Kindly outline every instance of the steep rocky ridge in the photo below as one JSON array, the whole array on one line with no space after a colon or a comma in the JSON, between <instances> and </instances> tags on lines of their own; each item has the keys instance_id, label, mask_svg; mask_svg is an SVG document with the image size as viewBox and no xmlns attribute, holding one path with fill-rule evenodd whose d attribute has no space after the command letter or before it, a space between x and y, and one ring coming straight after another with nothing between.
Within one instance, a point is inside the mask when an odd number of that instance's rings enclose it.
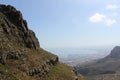
<instances>
[{"instance_id":1,"label":"steep rocky ridge","mask_svg":"<svg viewBox=\"0 0 120 80\"><path fill-rule=\"evenodd\" d=\"M11 43L13 42L16 44L24 47L33 48L33 49L39 49L40 47L39 47L39 43L37 39L35 36L34 32L31 30L29 30L27 24L26 20L25 20L22 18L22 14L20 13L20 11L18 11L14 7L8 5L7 7L6 5L0 5L0 12L2 12L2 13L0 13L1 17L0 18L1 31L0 31L1 35L3 34L3 36L0 36L0 39L2 39L0 41L2 41L2 42L6 40L7 41ZM4 35L7 37L4 37ZM3 40L3 39L5 39L5 40ZM4 37L4 38L1 37ZM11 42L11 41L13 41ZM6 35L5 34L6 34ZM6 38L6 39L5 38Z\"/></svg>"},{"instance_id":2,"label":"steep rocky ridge","mask_svg":"<svg viewBox=\"0 0 120 80\"><path fill-rule=\"evenodd\" d=\"M36 37L34 32L28 28L26 20L23 19L21 12L17 10L13 7L9 5L0 5L0 79L3 80L83 80L83 78L79 75L74 73L76 72L71 68L59 62L59 58L51 53L46 51L39 46L39 43L37 38Z\"/></svg>"}]
</instances>

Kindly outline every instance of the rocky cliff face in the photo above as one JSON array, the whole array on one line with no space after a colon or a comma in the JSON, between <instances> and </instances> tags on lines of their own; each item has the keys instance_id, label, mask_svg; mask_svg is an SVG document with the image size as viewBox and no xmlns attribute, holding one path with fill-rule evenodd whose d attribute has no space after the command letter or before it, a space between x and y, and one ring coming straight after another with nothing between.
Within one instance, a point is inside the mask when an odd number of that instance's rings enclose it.
<instances>
[{"instance_id":1,"label":"rocky cliff face","mask_svg":"<svg viewBox=\"0 0 120 80\"><path fill-rule=\"evenodd\" d=\"M73 69L59 62L59 60L57 56L52 54L53 53L48 52L41 48L40 48L38 40L36 37L34 32L29 29L28 28L27 23L23 18L21 12L17 10L13 7L9 5L0 5L0 80L84 80L74 72Z\"/></svg>"},{"instance_id":2,"label":"rocky cliff face","mask_svg":"<svg viewBox=\"0 0 120 80\"><path fill-rule=\"evenodd\" d=\"M7 43L10 42L11 44L11 41L18 45L25 47L36 49L39 49L40 48L39 45L38 39L36 37L33 31L29 30L27 24L26 20L23 19L22 14L13 7L8 5L9 6L4 5L0 5L0 13L1 11L0 15L4 15L0 17L0 35L3 35L1 36L0 37L0 41L5 43L6 41ZM5 38L2 38L3 37Z\"/></svg>"}]
</instances>

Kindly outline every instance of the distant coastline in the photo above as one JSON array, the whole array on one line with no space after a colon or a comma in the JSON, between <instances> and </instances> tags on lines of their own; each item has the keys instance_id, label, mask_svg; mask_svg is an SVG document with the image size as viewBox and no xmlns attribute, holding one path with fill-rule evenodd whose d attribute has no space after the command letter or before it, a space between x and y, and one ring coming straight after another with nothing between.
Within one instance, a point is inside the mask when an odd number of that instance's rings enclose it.
<instances>
[{"instance_id":1,"label":"distant coastline","mask_svg":"<svg viewBox=\"0 0 120 80\"><path fill-rule=\"evenodd\" d=\"M61 62L62 61L64 63L68 64L69 66L73 66L84 63L85 62L94 60L99 59L104 57L110 53L111 47L106 48L108 49L104 48L106 49L99 47L101 48L49 48L45 49L48 50L48 51L53 53L59 56Z\"/></svg>"}]
</instances>

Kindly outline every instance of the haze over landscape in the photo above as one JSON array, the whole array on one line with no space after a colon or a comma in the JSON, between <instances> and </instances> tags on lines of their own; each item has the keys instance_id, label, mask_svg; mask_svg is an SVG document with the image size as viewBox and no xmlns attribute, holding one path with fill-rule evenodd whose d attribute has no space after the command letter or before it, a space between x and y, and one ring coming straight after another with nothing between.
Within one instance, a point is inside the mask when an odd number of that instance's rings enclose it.
<instances>
[{"instance_id":1,"label":"haze over landscape","mask_svg":"<svg viewBox=\"0 0 120 80\"><path fill-rule=\"evenodd\" d=\"M38 38L42 47L45 48L51 48L62 47L60 48L69 47L80 47L107 46L112 46L119 45L120 43L120 39L119 35L120 33L119 28L120 30L119 24L120 18L119 14L120 14L119 8L120 10L120 4L119 6L120 1L116 0L89 0L91 1L85 0L56 0L45 0L27 1L22 0L18 1L14 1L10 0L9 1L5 0L1 0L0 3L9 4L14 6L18 9L23 13L23 15L28 22L28 24L30 27L30 29L34 30L37 35Z\"/></svg>"},{"instance_id":2,"label":"haze over landscape","mask_svg":"<svg viewBox=\"0 0 120 80\"><path fill-rule=\"evenodd\" d=\"M0 3L0 79L5 80L67 80L119 80L120 78L120 63L119 65L120 59L120 36L119 38L120 32L120 26L119 28L120 22L120 1L116 0L89 0L91 1L86 0L82 1L83 0L36 0L26 1L22 0L18 1L6 0L1 0Z\"/></svg>"}]
</instances>

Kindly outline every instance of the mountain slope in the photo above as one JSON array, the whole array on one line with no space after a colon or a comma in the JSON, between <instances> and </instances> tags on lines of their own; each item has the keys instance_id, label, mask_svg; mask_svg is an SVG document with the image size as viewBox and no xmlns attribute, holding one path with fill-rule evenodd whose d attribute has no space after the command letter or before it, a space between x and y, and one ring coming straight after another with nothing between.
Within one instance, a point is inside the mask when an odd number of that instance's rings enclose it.
<instances>
[{"instance_id":1,"label":"mountain slope","mask_svg":"<svg viewBox=\"0 0 120 80\"><path fill-rule=\"evenodd\" d=\"M59 58L51 53L46 51L39 46L39 44L38 40L35 35L35 34L32 30L28 29L27 23L23 18L21 12L17 10L13 7L9 5L0 5L0 79L3 80L83 80L83 78L79 75L75 74L74 70L66 65L59 62Z\"/></svg>"},{"instance_id":2,"label":"mountain slope","mask_svg":"<svg viewBox=\"0 0 120 80\"><path fill-rule=\"evenodd\" d=\"M88 78L92 77L94 77L91 79L94 80L94 79L93 78L95 78L95 79L96 80L98 80L96 78L100 77L98 78L102 77L103 79L103 76L109 78L111 77L109 75L115 76L117 79L119 77L120 73L120 63L119 65L120 61L120 46L117 46L114 48L113 49L109 55L104 58L92 63L81 66L77 66L76 69L78 72L85 76L90 77ZM116 76L117 74L118 76L117 78ZM102 80L101 78L100 80Z\"/></svg>"}]
</instances>

